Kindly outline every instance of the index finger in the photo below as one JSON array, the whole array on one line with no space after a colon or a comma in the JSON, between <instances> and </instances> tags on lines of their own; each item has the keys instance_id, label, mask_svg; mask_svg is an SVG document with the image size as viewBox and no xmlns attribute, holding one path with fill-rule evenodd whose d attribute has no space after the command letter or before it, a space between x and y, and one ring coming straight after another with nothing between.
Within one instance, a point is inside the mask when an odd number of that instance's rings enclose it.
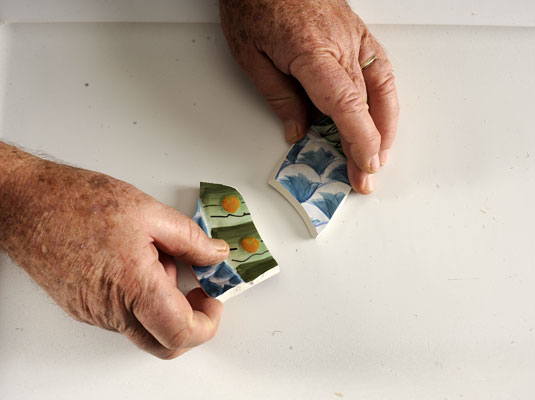
<instances>
[{"instance_id":1,"label":"index finger","mask_svg":"<svg viewBox=\"0 0 535 400\"><path fill-rule=\"evenodd\" d=\"M388 156L388 151L392 145L396 134L399 115L399 105L394 76L392 70L392 66L380 44L370 34L364 37L359 56L359 61L362 62L373 55L376 55L376 60L367 68L362 72L365 80L368 93L368 103L370 107L369 111L381 136L380 160L382 166L386 163Z\"/></svg>"},{"instance_id":2,"label":"index finger","mask_svg":"<svg viewBox=\"0 0 535 400\"><path fill-rule=\"evenodd\" d=\"M321 112L330 116L336 124L346 144L345 148L346 156L352 160L362 171L369 173L375 173L379 168L378 152L380 148L381 137L369 112L366 102L366 91L358 89L346 71L331 54L321 54L313 56L303 56L294 60L290 67L290 71L301 83L311 100Z\"/></svg>"}]
</instances>

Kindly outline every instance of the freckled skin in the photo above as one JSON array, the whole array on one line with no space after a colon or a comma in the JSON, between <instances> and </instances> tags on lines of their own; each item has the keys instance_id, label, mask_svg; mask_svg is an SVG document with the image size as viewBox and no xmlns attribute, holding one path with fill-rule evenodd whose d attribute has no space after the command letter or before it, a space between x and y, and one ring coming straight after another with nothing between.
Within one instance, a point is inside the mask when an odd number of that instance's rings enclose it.
<instances>
[{"instance_id":1,"label":"freckled skin","mask_svg":"<svg viewBox=\"0 0 535 400\"><path fill-rule=\"evenodd\" d=\"M52 296L57 303L78 320L93 323L106 329L121 330L125 321L100 318L96 312L86 312L88 306L103 286L110 294L115 290L113 285L126 282L133 287L135 279L143 279L139 276L128 276L116 266L124 262L136 265L130 254L131 248L122 246L121 242L134 243L139 240L133 225L125 215L133 212L131 204L134 197L148 197L129 185L98 173L65 166L19 154L15 155L19 159L25 158L30 166L19 175L5 178L2 184L0 218L0 245L17 263L24 267L33 278ZM109 297L102 300L101 308L117 311L120 315L130 310L132 300L124 293L116 305ZM121 236L114 235L114 229L121 225ZM69 290L76 287L83 289L78 293L73 293ZM113 255L107 252L108 248L117 249ZM76 190L69 190L76 181Z\"/></svg>"},{"instance_id":2,"label":"freckled skin","mask_svg":"<svg viewBox=\"0 0 535 400\"><path fill-rule=\"evenodd\" d=\"M209 339L215 334L222 309L219 302L195 291L186 298L177 289L176 270L170 254L200 265L207 265L222 261L228 254L228 244L210 239L190 219L158 202L129 184L100 173L72 167L43 160L0 142L0 250L4 251L18 264L68 313L77 320L122 333L138 346L161 358L172 358Z\"/></svg>"},{"instance_id":3,"label":"freckled skin","mask_svg":"<svg viewBox=\"0 0 535 400\"><path fill-rule=\"evenodd\" d=\"M289 74L292 61L306 53L324 51L333 53L338 60L343 57L342 46L347 45L358 48L361 36L367 31L365 26L362 22L351 10L345 1L340 0L314 1L290 0L281 1L263 0L222 0L220 4L222 25L232 52L240 65L249 68L248 54L251 47L255 47L261 52L265 52L282 72ZM342 35L340 31L349 25L353 27Z\"/></svg>"}]
</instances>

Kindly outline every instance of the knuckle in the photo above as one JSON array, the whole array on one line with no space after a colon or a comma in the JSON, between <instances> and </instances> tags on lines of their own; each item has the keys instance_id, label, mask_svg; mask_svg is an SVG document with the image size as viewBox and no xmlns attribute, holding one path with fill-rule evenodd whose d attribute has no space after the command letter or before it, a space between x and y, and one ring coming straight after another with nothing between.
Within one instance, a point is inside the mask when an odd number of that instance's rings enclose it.
<instances>
[{"instance_id":1,"label":"knuckle","mask_svg":"<svg viewBox=\"0 0 535 400\"><path fill-rule=\"evenodd\" d=\"M360 26L361 30L361 43L363 46L367 46L371 45L373 41L373 37L370 31L366 26L361 19L362 25Z\"/></svg>"},{"instance_id":2,"label":"knuckle","mask_svg":"<svg viewBox=\"0 0 535 400\"><path fill-rule=\"evenodd\" d=\"M156 313L158 310L158 305L155 305L153 293L157 292L157 287L148 274L139 274L137 279L132 280L132 284L125 287L123 296L125 296L123 300L125 305L126 315L128 317L139 315Z\"/></svg>"},{"instance_id":3,"label":"knuckle","mask_svg":"<svg viewBox=\"0 0 535 400\"><path fill-rule=\"evenodd\" d=\"M350 152L356 159L361 160L365 160L371 155L375 154L379 149L381 141L381 138L377 130L367 130L359 132L352 137L348 141L350 145Z\"/></svg>"},{"instance_id":4,"label":"knuckle","mask_svg":"<svg viewBox=\"0 0 535 400\"><path fill-rule=\"evenodd\" d=\"M143 294L148 292L149 282L148 277L141 273L139 273L135 278L133 277L122 284L120 296L116 296L121 299L120 300L124 309L127 313L131 314L135 308L141 306L139 305L144 305L143 300L144 296Z\"/></svg>"},{"instance_id":5,"label":"knuckle","mask_svg":"<svg viewBox=\"0 0 535 400\"><path fill-rule=\"evenodd\" d=\"M187 250L186 252L191 252L193 245L194 244L198 242L202 239L204 234L197 224L192 220L188 219L187 227L188 231L188 235L187 236L189 240L185 245Z\"/></svg>"},{"instance_id":6,"label":"knuckle","mask_svg":"<svg viewBox=\"0 0 535 400\"><path fill-rule=\"evenodd\" d=\"M380 146L381 142L381 137L379 133L376 129L366 129L354 134L350 137L346 137L346 141L351 145L351 152L358 158L367 157L367 154L375 154L378 150Z\"/></svg>"},{"instance_id":7,"label":"knuckle","mask_svg":"<svg viewBox=\"0 0 535 400\"><path fill-rule=\"evenodd\" d=\"M189 218L185 224L181 222L177 222L177 230L181 231L183 232L182 237L183 238L182 242L178 244L177 248L178 252L177 256L179 257L186 256L192 253L194 249L194 244L201 240L203 233L197 224Z\"/></svg>"},{"instance_id":8,"label":"knuckle","mask_svg":"<svg viewBox=\"0 0 535 400\"><path fill-rule=\"evenodd\" d=\"M333 105L334 109L332 114L335 116L339 114L359 113L367 111L366 103L362 97L357 92L350 90L345 90L339 95Z\"/></svg>"},{"instance_id":9,"label":"knuckle","mask_svg":"<svg viewBox=\"0 0 535 400\"><path fill-rule=\"evenodd\" d=\"M301 53L299 54L289 61L288 66L288 71L290 75L296 76L296 75L299 71L303 70L306 65L308 65L311 57L310 54L306 53Z\"/></svg>"},{"instance_id":10,"label":"knuckle","mask_svg":"<svg viewBox=\"0 0 535 400\"><path fill-rule=\"evenodd\" d=\"M338 59L338 55L336 55L329 49L319 45L300 52L289 63L288 69L290 74L295 76L300 71L305 71L312 69L319 71L325 71L327 74L333 58Z\"/></svg>"},{"instance_id":11,"label":"knuckle","mask_svg":"<svg viewBox=\"0 0 535 400\"><path fill-rule=\"evenodd\" d=\"M387 71L393 76L392 70L393 72L393 66L389 59L383 54L384 56L384 58L382 58L382 67L384 71Z\"/></svg>"},{"instance_id":12,"label":"knuckle","mask_svg":"<svg viewBox=\"0 0 535 400\"><path fill-rule=\"evenodd\" d=\"M396 91L395 78L392 72L388 72L382 79L378 81L375 87L377 94L381 96L388 96L394 94Z\"/></svg>"},{"instance_id":13,"label":"knuckle","mask_svg":"<svg viewBox=\"0 0 535 400\"><path fill-rule=\"evenodd\" d=\"M364 132L362 135L362 146L366 148L373 149L379 148L381 141L381 137L378 131L376 130L369 130L371 131Z\"/></svg>"}]
</instances>

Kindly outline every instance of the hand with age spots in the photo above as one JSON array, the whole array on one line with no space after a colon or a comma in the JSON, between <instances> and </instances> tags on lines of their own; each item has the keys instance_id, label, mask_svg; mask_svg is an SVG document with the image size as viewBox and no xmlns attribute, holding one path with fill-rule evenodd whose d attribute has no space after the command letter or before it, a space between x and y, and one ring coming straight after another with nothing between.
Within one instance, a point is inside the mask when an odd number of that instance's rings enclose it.
<instances>
[{"instance_id":1,"label":"hand with age spots","mask_svg":"<svg viewBox=\"0 0 535 400\"><path fill-rule=\"evenodd\" d=\"M249 76L275 112L284 123L286 139L292 143L301 139L306 133L310 120L310 101L322 112L332 117L340 131L344 152L348 158L348 174L353 188L366 195L374 190L373 174L386 162L396 133L399 109L392 68L383 50L362 21L343 0L220 0L221 23L233 56ZM362 72L360 65L374 55L378 58Z\"/></svg>"},{"instance_id":2,"label":"hand with age spots","mask_svg":"<svg viewBox=\"0 0 535 400\"><path fill-rule=\"evenodd\" d=\"M216 333L223 306L218 300L206 297L200 289L195 289L185 298L177 288L176 268L171 256L176 256L185 261L197 265L208 265L222 262L228 255L228 246L223 240L209 239L192 220L164 205L130 185L106 175L54 163L40 159L0 142L0 249L6 251L66 311L77 320L122 333L141 348L161 358L174 358L191 348L208 340Z\"/></svg>"}]
</instances>

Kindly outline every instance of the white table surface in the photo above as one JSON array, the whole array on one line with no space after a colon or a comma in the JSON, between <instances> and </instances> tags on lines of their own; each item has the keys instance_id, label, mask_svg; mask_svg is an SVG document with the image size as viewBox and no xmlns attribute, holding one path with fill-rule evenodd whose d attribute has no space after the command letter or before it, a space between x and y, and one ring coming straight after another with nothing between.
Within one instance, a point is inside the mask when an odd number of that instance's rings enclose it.
<instances>
[{"instance_id":1,"label":"white table surface","mask_svg":"<svg viewBox=\"0 0 535 400\"><path fill-rule=\"evenodd\" d=\"M211 342L175 360L161 361L140 351L121 336L70 320L20 268L0 254L0 398L5 399L339 399L533 399L535 395L535 276L533 251L535 232L535 138L534 131L535 79L535 29L384 26L371 27L389 52L398 80L402 111L399 133L389 166L378 173L376 194L368 197L353 194L320 240L311 240L302 221L286 200L266 184L266 179L286 148L281 125L232 61L218 25L112 24L6 25L0 27L0 136L27 148L127 180L158 199L190 215L194 211L199 180L232 184L244 194L262 235L282 267L279 275L226 303L220 331Z\"/></svg>"}]
</instances>

